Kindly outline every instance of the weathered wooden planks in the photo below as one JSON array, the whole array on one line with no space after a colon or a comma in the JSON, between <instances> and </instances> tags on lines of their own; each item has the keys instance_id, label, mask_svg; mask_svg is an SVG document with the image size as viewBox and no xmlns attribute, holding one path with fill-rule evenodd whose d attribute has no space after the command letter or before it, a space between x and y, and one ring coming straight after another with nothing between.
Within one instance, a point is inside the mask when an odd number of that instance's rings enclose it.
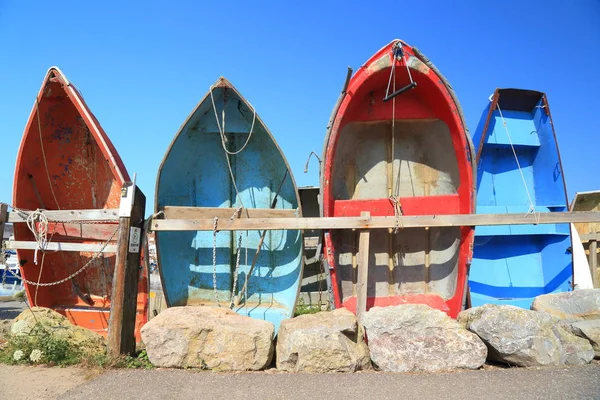
<instances>
[{"instance_id":1,"label":"weathered wooden planks","mask_svg":"<svg viewBox=\"0 0 600 400\"><path fill-rule=\"evenodd\" d=\"M119 218L117 209L89 209L87 210L41 210L50 221L117 221ZM13 212L8 213L8 222L15 223L27 221L28 211L18 212L13 211Z\"/></svg>"},{"instance_id":2,"label":"weathered wooden planks","mask_svg":"<svg viewBox=\"0 0 600 400\"><path fill-rule=\"evenodd\" d=\"M272 209L250 208L241 209L238 214L238 209L234 208L202 207L189 207L165 206L163 211L167 219L200 219L217 217L220 219L230 218L235 215L236 218L292 218L298 216L298 211L294 209Z\"/></svg>"},{"instance_id":3,"label":"weathered wooden planks","mask_svg":"<svg viewBox=\"0 0 600 400\"><path fill-rule=\"evenodd\" d=\"M561 212L530 214L526 215L522 213L510 214L468 214L404 216L400 218L400 226L402 228L469 226L516 225L549 224L579 222L600 221L600 212L596 211L588 212ZM317 229L360 229L393 228L397 225L396 217L364 217L291 218L274 218L224 219L219 221L217 230L273 230L288 229L292 230ZM166 219L162 220L158 219L152 222L152 231L202 231L213 230L214 224L214 219L176 219L172 220Z\"/></svg>"},{"instance_id":4,"label":"weathered wooden planks","mask_svg":"<svg viewBox=\"0 0 600 400\"><path fill-rule=\"evenodd\" d=\"M356 287L357 291L357 305L356 312L359 322L362 322L362 318L366 312L367 308L367 297L369 261L370 232L368 229L360 230L359 239L358 271ZM362 212L361 217L367 218L370 216L370 212Z\"/></svg>"},{"instance_id":5,"label":"weathered wooden planks","mask_svg":"<svg viewBox=\"0 0 600 400\"><path fill-rule=\"evenodd\" d=\"M130 216L121 216L119 224L120 228L113 281L113 286L110 317L107 339L107 350L109 355L128 354L134 353L136 348L134 332L135 328L138 288L138 270L140 266L140 249L142 240L146 197L137 186L130 186L127 190L133 192Z\"/></svg>"},{"instance_id":6,"label":"weathered wooden planks","mask_svg":"<svg viewBox=\"0 0 600 400\"><path fill-rule=\"evenodd\" d=\"M59 251L82 252L92 252L115 253L117 250L117 244L109 244L104 247L104 244L100 243L75 243L53 242L48 242L43 250L50 251ZM6 241L6 249L23 250L35 250L38 246L37 242L33 241Z\"/></svg>"}]
</instances>

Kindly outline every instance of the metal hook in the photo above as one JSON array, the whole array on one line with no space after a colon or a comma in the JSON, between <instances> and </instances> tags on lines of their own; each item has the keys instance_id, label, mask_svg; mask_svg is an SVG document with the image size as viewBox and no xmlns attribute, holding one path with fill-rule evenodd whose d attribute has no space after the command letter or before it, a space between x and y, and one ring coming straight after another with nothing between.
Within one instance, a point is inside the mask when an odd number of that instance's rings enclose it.
<instances>
[{"instance_id":1,"label":"metal hook","mask_svg":"<svg viewBox=\"0 0 600 400\"><path fill-rule=\"evenodd\" d=\"M314 155L317 159L319 163L319 167L320 166L322 161L317 154L313 151L311 151L311 153L309 155L304 168L304 173L307 173L308 171L308 167L311 157Z\"/></svg>"}]
</instances>

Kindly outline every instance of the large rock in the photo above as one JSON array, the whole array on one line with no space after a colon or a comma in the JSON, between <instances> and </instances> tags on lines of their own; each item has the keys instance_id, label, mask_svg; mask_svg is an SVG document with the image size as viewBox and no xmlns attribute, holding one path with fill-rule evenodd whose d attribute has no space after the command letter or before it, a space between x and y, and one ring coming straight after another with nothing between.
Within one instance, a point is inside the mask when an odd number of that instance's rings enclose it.
<instances>
[{"instance_id":1,"label":"large rock","mask_svg":"<svg viewBox=\"0 0 600 400\"><path fill-rule=\"evenodd\" d=\"M589 320L585 321L579 321L571 323L568 326L572 333L578 336L588 340L592 346L594 350L596 358L600 358L600 320Z\"/></svg>"},{"instance_id":2,"label":"large rock","mask_svg":"<svg viewBox=\"0 0 600 400\"><path fill-rule=\"evenodd\" d=\"M588 341L574 335L565 328L560 321L547 313L522 309L514 306L485 305L461 312L458 319L465 327L479 336L488 347L489 351L488 359L512 365L528 367L536 366L572 364L587 364L594 358L594 351Z\"/></svg>"},{"instance_id":3,"label":"large rock","mask_svg":"<svg viewBox=\"0 0 600 400\"><path fill-rule=\"evenodd\" d=\"M359 335L355 314L345 309L338 309L331 312L322 312L304 315L283 321L279 330L277 342L277 368L280 370L296 372L352 372L370 367L369 350L361 335Z\"/></svg>"},{"instance_id":4,"label":"large rock","mask_svg":"<svg viewBox=\"0 0 600 400\"><path fill-rule=\"evenodd\" d=\"M170 307L151 320L142 328L141 333L149 359L154 366L183 368L188 367L212 369L222 371L236 371L259 370L268 366L272 359L274 347L273 343L274 325L269 322L242 316L226 308L198 307Z\"/></svg>"},{"instance_id":5,"label":"large rock","mask_svg":"<svg viewBox=\"0 0 600 400\"><path fill-rule=\"evenodd\" d=\"M372 363L380 370L395 372L418 371L439 371L455 369L477 369L484 364L487 354L487 349L483 342L474 334L468 331L455 321L442 312L424 305L416 304L408 304L390 307L374 307L365 314L363 321L366 330Z\"/></svg>"},{"instance_id":6,"label":"large rock","mask_svg":"<svg viewBox=\"0 0 600 400\"><path fill-rule=\"evenodd\" d=\"M73 325L66 317L51 309L40 307L35 307L24 311L16 317L11 327L11 335L23 336L30 335L35 325L39 323L43 328L47 332L55 338L66 340L73 347L85 354L102 354L106 352L106 342L105 338L95 332L85 328Z\"/></svg>"},{"instance_id":7,"label":"large rock","mask_svg":"<svg viewBox=\"0 0 600 400\"><path fill-rule=\"evenodd\" d=\"M577 290L570 292L565 292L553 294L542 295L535 298L532 305L532 310L543 311L561 319L572 320L581 320L600 319L600 289L586 289L584 290Z\"/></svg>"}]
</instances>

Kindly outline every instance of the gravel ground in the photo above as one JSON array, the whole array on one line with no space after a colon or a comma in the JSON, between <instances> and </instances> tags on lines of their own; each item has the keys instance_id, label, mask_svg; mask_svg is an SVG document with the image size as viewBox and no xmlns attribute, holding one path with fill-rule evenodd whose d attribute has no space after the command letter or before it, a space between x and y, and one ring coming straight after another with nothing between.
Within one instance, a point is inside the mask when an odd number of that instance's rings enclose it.
<instances>
[{"instance_id":1,"label":"gravel ground","mask_svg":"<svg viewBox=\"0 0 600 400\"><path fill-rule=\"evenodd\" d=\"M570 399L600 399L600 364L563 368L529 369L504 369L494 368L486 370L439 374L394 374L369 372L352 374L289 374L273 372L231 374L177 370L112 370L68 391L61 399L105 399L109 398L130 399L195 399L202 398L253 399L298 399L325 398L350 399L354 398L375 399L442 399L446 400L487 399L535 400Z\"/></svg>"},{"instance_id":2,"label":"gravel ground","mask_svg":"<svg viewBox=\"0 0 600 400\"><path fill-rule=\"evenodd\" d=\"M0 364L0 399L12 400L53 399L58 398L70 389L81 384L91 376L95 375L93 371L79 368L50 368L38 366L10 366Z\"/></svg>"}]
</instances>

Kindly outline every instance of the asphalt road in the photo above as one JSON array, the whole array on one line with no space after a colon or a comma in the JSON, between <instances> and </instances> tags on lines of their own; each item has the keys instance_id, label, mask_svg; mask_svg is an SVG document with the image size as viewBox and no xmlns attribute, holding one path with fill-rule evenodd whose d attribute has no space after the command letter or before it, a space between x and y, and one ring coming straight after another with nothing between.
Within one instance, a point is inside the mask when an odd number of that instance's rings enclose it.
<instances>
[{"instance_id":1,"label":"asphalt road","mask_svg":"<svg viewBox=\"0 0 600 400\"><path fill-rule=\"evenodd\" d=\"M352 374L290 374L270 372L230 374L179 370L111 370L71 390L58 398L65 399L140 399L250 399L254 400L279 399L291 400L296 399L442 399L446 400L485 399L535 400L570 399L600 399L600 364L562 368L530 369L497 369L439 374L394 374L369 372Z\"/></svg>"}]
</instances>

